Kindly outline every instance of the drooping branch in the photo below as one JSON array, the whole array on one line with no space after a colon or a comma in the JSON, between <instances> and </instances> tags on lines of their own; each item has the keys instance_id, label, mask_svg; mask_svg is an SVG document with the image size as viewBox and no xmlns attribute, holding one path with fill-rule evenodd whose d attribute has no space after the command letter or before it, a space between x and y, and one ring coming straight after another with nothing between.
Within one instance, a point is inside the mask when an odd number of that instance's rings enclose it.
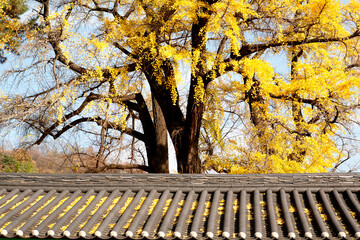
<instances>
[{"instance_id":1,"label":"drooping branch","mask_svg":"<svg viewBox=\"0 0 360 240\"><path fill-rule=\"evenodd\" d=\"M101 94L90 93L85 99L79 107L75 110L69 113L64 116L59 120L58 120L52 125L46 129L42 131L42 136L33 144L37 145L41 143L48 136L53 136L55 140L65 132L75 126L83 122L96 122L99 126L104 124L104 120L99 117L89 118L80 118L75 120L64 127L58 132L54 134L54 130L62 124L70 119L75 116L79 115L86 107L91 101L102 99L106 100L105 96L99 95ZM140 140L144 141L144 135L134 130L128 128L124 128L113 123L107 122L107 128L109 128L120 131L137 138ZM136 94L132 94L122 97L114 97L113 102L117 103L128 102L128 103L132 100L136 98ZM137 104L133 103L133 108L138 110Z\"/></svg>"},{"instance_id":2,"label":"drooping branch","mask_svg":"<svg viewBox=\"0 0 360 240\"><path fill-rule=\"evenodd\" d=\"M37 145L40 144L43 140L59 126L64 122L73 117L81 113L91 101L92 101L98 98L95 96L97 95L91 94L90 95L86 97L82 104L75 110L69 113L64 116L59 120L58 120L52 125L48 128L43 131L42 136L33 144Z\"/></svg>"}]
</instances>

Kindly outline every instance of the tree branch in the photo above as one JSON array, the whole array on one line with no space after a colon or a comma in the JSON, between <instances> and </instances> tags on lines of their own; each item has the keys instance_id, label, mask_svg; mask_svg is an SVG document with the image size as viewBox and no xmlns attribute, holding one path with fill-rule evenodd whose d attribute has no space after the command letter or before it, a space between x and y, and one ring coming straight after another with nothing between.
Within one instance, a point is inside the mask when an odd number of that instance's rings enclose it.
<instances>
[{"instance_id":1,"label":"tree branch","mask_svg":"<svg viewBox=\"0 0 360 240\"><path fill-rule=\"evenodd\" d=\"M235 60L241 60L245 56L251 55L253 53L264 50L269 48L283 46L297 46L312 43L317 43L338 42L342 42L360 36L360 30L357 30L352 34L346 37L342 37L322 38L316 38L300 40L293 40L285 42L274 42L257 44L247 45L242 46L240 50L239 56L236 56L232 55L231 58Z\"/></svg>"},{"instance_id":2,"label":"tree branch","mask_svg":"<svg viewBox=\"0 0 360 240\"><path fill-rule=\"evenodd\" d=\"M130 128L126 127L124 128L113 122L108 121L103 119L100 117L90 117L86 118L80 118L73 121L64 127L58 132L55 134L53 134L53 138L56 139L62 135L64 133L79 124L86 122L93 122L100 126L104 127L106 129L111 129L119 131L129 135L138 139L138 140L145 141L145 137L144 134ZM39 143L34 143L37 144Z\"/></svg>"},{"instance_id":3,"label":"tree branch","mask_svg":"<svg viewBox=\"0 0 360 240\"><path fill-rule=\"evenodd\" d=\"M135 164L111 164L98 168L90 168L85 172L88 173L97 173L102 172L106 170L115 169L125 170L132 169L138 169L147 172L149 172L149 167L145 165Z\"/></svg>"},{"instance_id":4,"label":"tree branch","mask_svg":"<svg viewBox=\"0 0 360 240\"><path fill-rule=\"evenodd\" d=\"M341 42L352 39L356 37L360 37L360 28L350 35L346 37L319 38L306 39L302 40L294 40L283 42L275 42L256 44L246 44L242 46L239 52L239 55L235 55L231 53L229 58L225 59L223 62L226 66L224 72L235 71L235 67L231 63L232 60L240 61L245 57L250 55L256 52L263 51L270 48L283 46L296 46L313 43ZM218 77L222 75L217 65L215 67L207 72L205 78L206 82L210 82ZM350 69L355 67L359 67L359 64L353 64L347 68Z\"/></svg>"},{"instance_id":5,"label":"tree branch","mask_svg":"<svg viewBox=\"0 0 360 240\"><path fill-rule=\"evenodd\" d=\"M45 137L51 134L53 130L54 130L61 124L72 117L82 112L89 103L93 100L97 99L97 96L94 94L90 93L90 95L86 97L82 104L81 103L80 107L70 113L65 115L62 119L57 121L51 126L44 131L43 134L34 144L38 145L39 144L45 139Z\"/></svg>"}]
</instances>

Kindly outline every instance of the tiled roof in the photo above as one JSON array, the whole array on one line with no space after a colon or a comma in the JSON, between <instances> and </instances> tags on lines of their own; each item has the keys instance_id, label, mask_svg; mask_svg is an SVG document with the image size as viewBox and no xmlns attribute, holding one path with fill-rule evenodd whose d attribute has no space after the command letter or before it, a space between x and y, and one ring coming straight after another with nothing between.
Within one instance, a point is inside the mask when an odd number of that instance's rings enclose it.
<instances>
[{"instance_id":1,"label":"tiled roof","mask_svg":"<svg viewBox=\"0 0 360 240\"><path fill-rule=\"evenodd\" d=\"M55 238L118 239L136 239L140 238L157 239L253 239L258 238L266 239L341 238L360 238L360 174L296 174L274 175L155 175L151 174L135 175L98 174L92 175L8 174L0 174L0 225L1 235L8 238L23 237L42 238L51 237Z\"/></svg>"}]
</instances>

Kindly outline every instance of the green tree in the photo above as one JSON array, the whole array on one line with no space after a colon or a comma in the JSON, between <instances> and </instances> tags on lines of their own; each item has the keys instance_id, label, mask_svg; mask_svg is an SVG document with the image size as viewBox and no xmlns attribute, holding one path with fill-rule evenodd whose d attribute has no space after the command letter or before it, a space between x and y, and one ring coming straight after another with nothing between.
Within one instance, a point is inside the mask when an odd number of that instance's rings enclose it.
<instances>
[{"instance_id":1,"label":"green tree","mask_svg":"<svg viewBox=\"0 0 360 240\"><path fill-rule=\"evenodd\" d=\"M34 3L34 18L38 20L36 29L25 33L27 41L22 47L22 54L29 64L10 70L8 77L9 81L31 79L33 85L24 93L13 95L7 93L3 94L1 122L24 125L35 144L39 144L49 137L56 139L73 129L93 134L100 143L99 151L105 154L112 141L137 140L145 145L148 172L168 172L167 132L175 148L178 171L182 173L201 173L205 165L219 172L226 168L228 172L283 172L326 171L344 158L342 144L352 123L357 123L355 111L359 106L359 69L360 3L354 0L345 5L336 0L170 0L135 0L115 1L79 0L67 1L45 0ZM267 59L278 55L287 57L283 64L289 67L287 72L281 72ZM235 138L241 135L242 142Z\"/></svg>"},{"instance_id":2,"label":"green tree","mask_svg":"<svg viewBox=\"0 0 360 240\"><path fill-rule=\"evenodd\" d=\"M5 172L24 173L32 173L37 172L37 169L35 164L29 159L26 160L22 159L21 160L17 159L13 156L5 154L0 154L0 166L1 172Z\"/></svg>"}]
</instances>

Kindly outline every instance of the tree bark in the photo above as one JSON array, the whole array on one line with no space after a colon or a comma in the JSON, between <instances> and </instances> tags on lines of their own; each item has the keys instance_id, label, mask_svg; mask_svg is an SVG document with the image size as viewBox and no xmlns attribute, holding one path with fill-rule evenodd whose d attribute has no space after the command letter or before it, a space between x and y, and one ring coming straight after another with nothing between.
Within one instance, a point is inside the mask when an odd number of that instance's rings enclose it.
<instances>
[{"instance_id":1,"label":"tree bark","mask_svg":"<svg viewBox=\"0 0 360 240\"><path fill-rule=\"evenodd\" d=\"M294 100L298 98L298 94L295 94L295 99L291 102L293 121L294 121L296 130L295 131L297 135L296 135L293 147L293 152L289 154L289 160L300 162L304 162L306 154L306 148L302 146L302 144L305 140L305 136L310 136L310 133L305 129L304 128L305 121L302 112L301 102ZM293 56L291 60L291 81L296 81L296 76L297 74L295 69L295 65L299 60L299 59L303 54L303 50L301 49L296 53L293 52Z\"/></svg>"},{"instance_id":2,"label":"tree bark","mask_svg":"<svg viewBox=\"0 0 360 240\"><path fill-rule=\"evenodd\" d=\"M174 140L179 142L174 144L176 149L178 169L179 173L201 173L202 169L201 164L201 160L199 154L199 138L204 109L204 101L196 98L197 90L195 89L199 86L201 80L203 84L204 91L205 93L208 83L205 79L206 73L204 60L205 58L204 52L206 52L206 36L203 32L208 22L208 17L199 17L198 21L192 25L192 36L191 34L192 42L192 52L200 50L200 58L198 62L194 62L192 67L196 69L194 74L192 74L188 99L185 124L183 129L181 138L179 139L171 138ZM211 10L205 7L201 7L198 12L210 13ZM212 4L213 0L208 2Z\"/></svg>"},{"instance_id":3,"label":"tree bark","mask_svg":"<svg viewBox=\"0 0 360 240\"><path fill-rule=\"evenodd\" d=\"M204 34L204 30L208 22L208 17L199 17L198 21L192 25L192 51L198 50L201 52L200 57L202 60L194 63L192 67L196 68L196 73L191 76L191 80L187 106L187 111L185 120L179 104L179 97L173 101L172 94L170 90L163 84L159 84L156 79L156 72L154 68L154 64L150 61L144 61L142 64L143 71L149 83L152 92L162 110L166 124L167 129L169 132L176 152L178 173L201 173L202 169L199 153L199 138L201 125L204 109L204 103L200 100L196 100L196 88L199 84L198 80L201 78L204 84L204 91L209 83L205 79L206 74L205 65L203 61L206 50L206 34ZM174 70L171 61L164 61L162 68L163 73L166 81L174 76ZM204 7L200 7L199 12L205 12L210 13L210 9ZM209 1L208 3L212 4L217 1Z\"/></svg>"},{"instance_id":4,"label":"tree bark","mask_svg":"<svg viewBox=\"0 0 360 240\"><path fill-rule=\"evenodd\" d=\"M267 130L271 127L266 117L265 101L264 97L262 95L261 90L260 81L254 76L252 80L251 86L249 90L245 92L245 96L249 106L250 114L250 118L252 123L256 129L256 134L258 138L260 152L267 155L267 156L271 155L275 153L275 149L269 147L269 138L266 134ZM248 78L244 78L245 83L250 80Z\"/></svg>"},{"instance_id":5,"label":"tree bark","mask_svg":"<svg viewBox=\"0 0 360 240\"><path fill-rule=\"evenodd\" d=\"M165 125L165 120L159 105L158 105L157 101L153 101L153 120L151 117L147 107L145 101L140 93L135 96L137 103L137 110L139 113L139 117L142 124L143 129L144 133L144 144L145 144L149 168L148 169L149 173L168 173L169 171L168 161L167 138L167 133ZM127 105L131 105L131 102L128 102Z\"/></svg>"},{"instance_id":6,"label":"tree bark","mask_svg":"<svg viewBox=\"0 0 360 240\"><path fill-rule=\"evenodd\" d=\"M258 131L258 135L260 138L264 136L267 127L265 115L266 110L262 108L265 102L264 98L262 96L260 88L260 82L254 76L252 80L251 79L252 83L251 86L249 90L245 92L245 97L248 103L250 112L250 117L251 121ZM249 79L245 78L244 80L244 84L246 84Z\"/></svg>"},{"instance_id":7,"label":"tree bark","mask_svg":"<svg viewBox=\"0 0 360 240\"><path fill-rule=\"evenodd\" d=\"M168 149L167 136L167 130L165 120L161 109L155 97L152 97L153 111L153 118L155 135L154 137L155 143L154 141L155 148L154 146L155 151L153 156L148 160L150 165L151 165L154 172L159 173L169 173Z\"/></svg>"},{"instance_id":8,"label":"tree bark","mask_svg":"<svg viewBox=\"0 0 360 240\"><path fill-rule=\"evenodd\" d=\"M191 87L190 94L188 99L188 103L186 119L185 126L181 139L174 139L178 141L176 149L177 159L177 165L179 173L201 173L202 169L201 164L201 160L199 154L199 137L201 125L202 118L204 110L204 102L196 102L194 95L195 91L194 92L195 87ZM195 84L194 82L191 84Z\"/></svg>"}]
</instances>

